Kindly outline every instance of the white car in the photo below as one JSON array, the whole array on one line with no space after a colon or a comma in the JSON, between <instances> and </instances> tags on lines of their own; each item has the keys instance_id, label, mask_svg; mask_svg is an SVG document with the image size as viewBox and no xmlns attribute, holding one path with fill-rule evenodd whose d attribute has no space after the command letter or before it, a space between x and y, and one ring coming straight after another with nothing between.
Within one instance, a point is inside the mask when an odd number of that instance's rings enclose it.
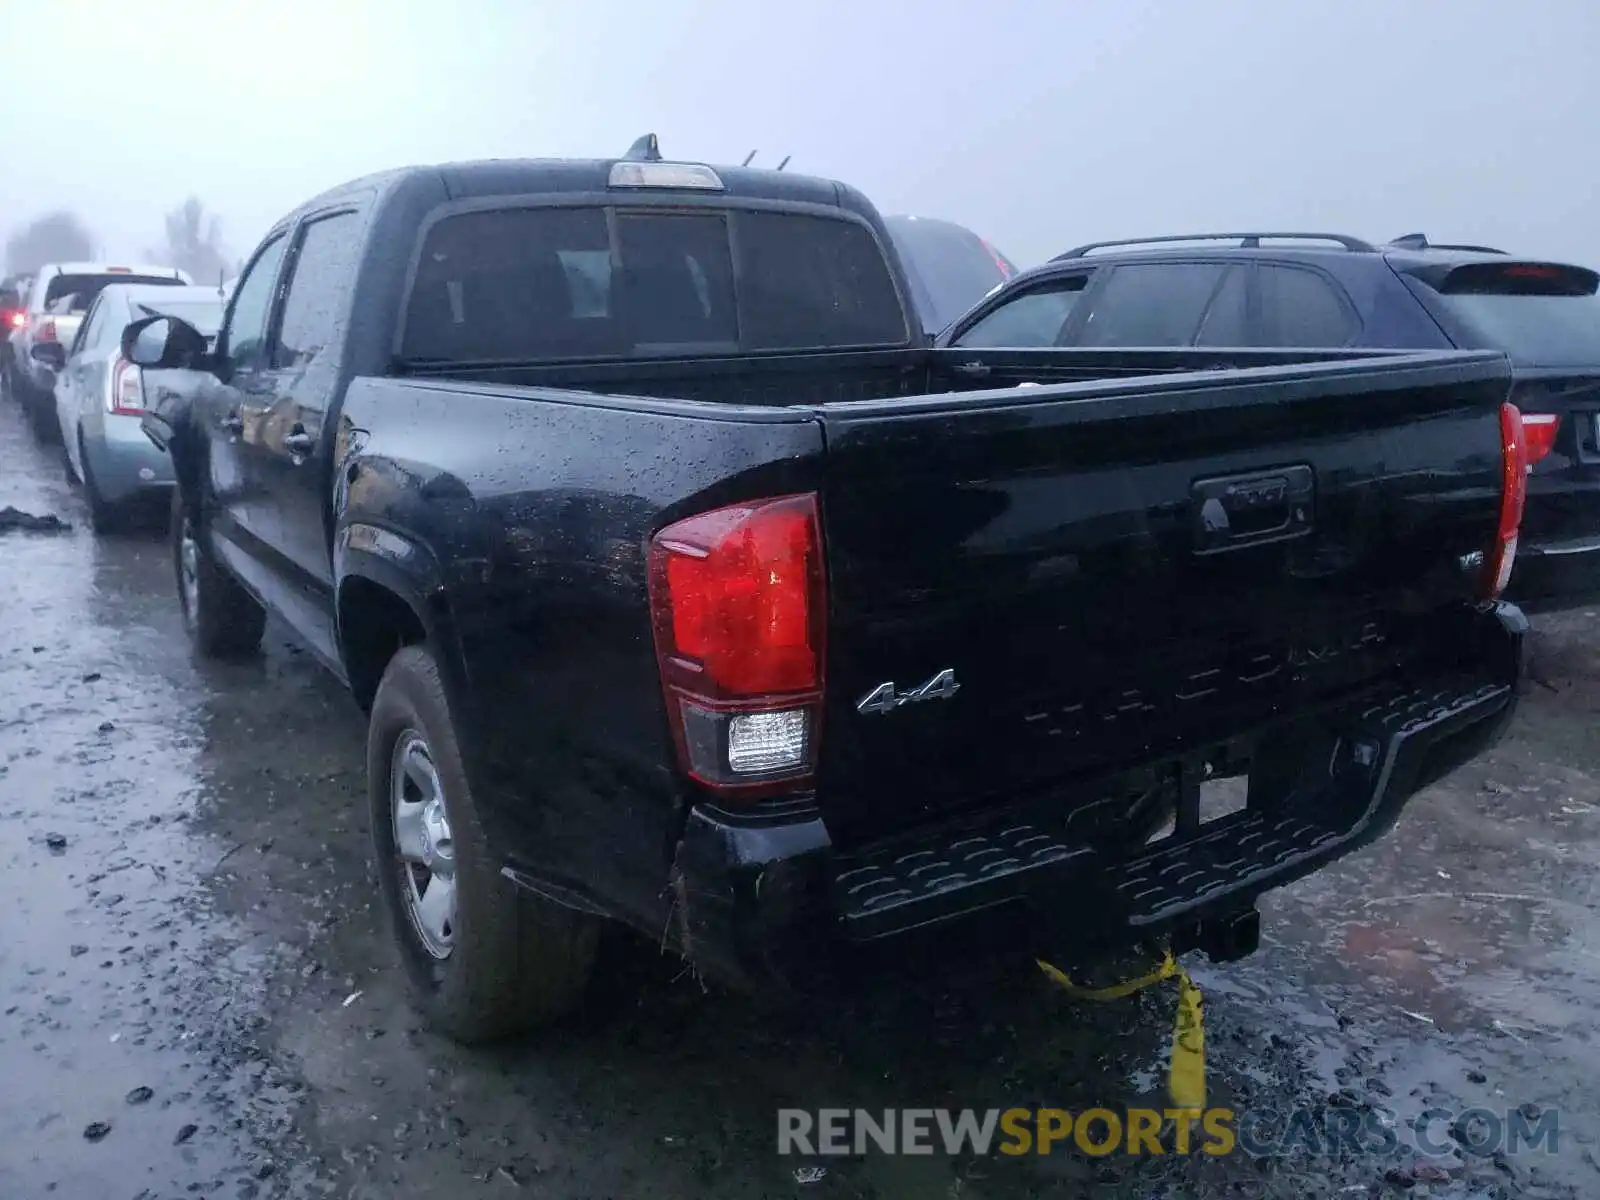
<instances>
[{"instance_id":1,"label":"white car","mask_svg":"<svg viewBox=\"0 0 1600 1200\"><path fill-rule=\"evenodd\" d=\"M118 283L160 286L192 286L192 277L177 268L151 265L118 265L80 262L44 265L35 275L25 301L20 326L11 333L10 392L21 403L41 441L54 441L58 430L53 396L56 378L87 310L105 286Z\"/></svg>"},{"instance_id":2,"label":"white car","mask_svg":"<svg viewBox=\"0 0 1600 1200\"><path fill-rule=\"evenodd\" d=\"M222 319L223 303L213 288L113 284L101 290L77 334L55 388L56 412L69 473L82 482L94 532L114 530L141 498L170 492L174 479L170 458L142 432L141 419L146 405L198 378L192 371L148 372L122 357L122 334L130 322L157 315L177 316L213 339Z\"/></svg>"}]
</instances>

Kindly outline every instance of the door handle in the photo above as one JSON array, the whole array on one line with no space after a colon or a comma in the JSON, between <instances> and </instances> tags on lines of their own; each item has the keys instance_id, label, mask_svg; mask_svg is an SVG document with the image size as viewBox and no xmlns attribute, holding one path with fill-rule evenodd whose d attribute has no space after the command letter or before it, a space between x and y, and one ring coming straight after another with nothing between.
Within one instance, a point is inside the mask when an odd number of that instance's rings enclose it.
<instances>
[{"instance_id":1,"label":"door handle","mask_svg":"<svg viewBox=\"0 0 1600 1200\"><path fill-rule=\"evenodd\" d=\"M233 435L241 434L244 427L243 418L236 412L231 412L222 418L220 425L223 431Z\"/></svg>"},{"instance_id":2,"label":"door handle","mask_svg":"<svg viewBox=\"0 0 1600 1200\"><path fill-rule=\"evenodd\" d=\"M299 457L309 455L315 445L315 439L311 434L301 429L296 429L284 436L284 448L292 455Z\"/></svg>"}]
</instances>

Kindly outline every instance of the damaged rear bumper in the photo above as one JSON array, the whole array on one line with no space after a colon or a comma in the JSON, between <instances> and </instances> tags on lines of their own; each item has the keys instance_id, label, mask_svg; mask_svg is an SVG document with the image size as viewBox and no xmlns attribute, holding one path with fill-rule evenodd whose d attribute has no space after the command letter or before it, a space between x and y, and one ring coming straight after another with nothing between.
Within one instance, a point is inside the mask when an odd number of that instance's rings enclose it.
<instances>
[{"instance_id":1,"label":"damaged rear bumper","mask_svg":"<svg viewBox=\"0 0 1600 1200\"><path fill-rule=\"evenodd\" d=\"M1067 836L1067 807L1057 795L882 845L837 849L815 809L755 818L698 806L690 814L674 865L675 934L687 956L708 973L742 984L792 983L826 972L846 946L887 949L915 930L1022 927L1059 948L1063 936L1090 954L1166 937L1180 950L1200 946L1221 957L1253 948L1253 908L1261 893L1294 881L1369 843L1392 827L1411 796L1489 748L1511 722L1520 688L1526 619L1517 607L1498 605L1476 625L1478 645L1463 648L1460 667L1365 694L1296 725L1296 768L1269 787L1252 775L1246 807L1214 822L1199 824L1180 793L1175 832L1162 840L1112 852ZM1204 750L1185 758L1194 767Z\"/></svg>"}]
</instances>

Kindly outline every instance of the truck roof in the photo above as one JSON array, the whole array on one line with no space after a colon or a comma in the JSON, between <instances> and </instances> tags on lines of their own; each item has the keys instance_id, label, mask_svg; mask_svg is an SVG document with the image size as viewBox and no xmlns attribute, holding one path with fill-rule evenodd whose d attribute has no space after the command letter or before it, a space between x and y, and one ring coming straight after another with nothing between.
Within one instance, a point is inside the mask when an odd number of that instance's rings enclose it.
<instances>
[{"instance_id":1,"label":"truck roof","mask_svg":"<svg viewBox=\"0 0 1600 1200\"><path fill-rule=\"evenodd\" d=\"M532 158L479 160L400 168L350 180L307 201L277 224L287 224L310 212L359 194L389 192L420 176L432 175L442 181L451 200L497 196L571 192L606 193L612 168L624 158L588 159ZM725 185L719 195L741 199L756 199L835 206L871 219L877 211L860 191L837 181L771 169L709 164Z\"/></svg>"},{"instance_id":2,"label":"truck roof","mask_svg":"<svg viewBox=\"0 0 1600 1200\"><path fill-rule=\"evenodd\" d=\"M58 274L65 275L86 275L127 274L149 276L181 277L180 271L173 266L132 263L88 262L63 262L48 264L41 268L37 277L44 277Z\"/></svg>"}]
</instances>

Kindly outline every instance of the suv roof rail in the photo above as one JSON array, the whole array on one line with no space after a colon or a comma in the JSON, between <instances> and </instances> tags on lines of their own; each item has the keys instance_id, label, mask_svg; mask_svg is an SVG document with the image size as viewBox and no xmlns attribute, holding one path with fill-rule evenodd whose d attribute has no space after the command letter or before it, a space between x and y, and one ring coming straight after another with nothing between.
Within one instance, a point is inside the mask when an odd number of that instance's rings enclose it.
<instances>
[{"instance_id":1,"label":"suv roof rail","mask_svg":"<svg viewBox=\"0 0 1600 1200\"><path fill-rule=\"evenodd\" d=\"M1083 244L1055 257L1051 262L1083 257L1092 251L1109 248L1200 241L1234 241L1238 243L1237 248L1259 248L1262 239L1330 242L1352 251L1375 251L1376 247L1366 241L1346 235L1310 232L1233 232L1174 235L1101 241Z\"/></svg>"},{"instance_id":2,"label":"suv roof rail","mask_svg":"<svg viewBox=\"0 0 1600 1200\"><path fill-rule=\"evenodd\" d=\"M1395 248L1413 250L1437 249L1503 255L1508 252L1497 248L1482 245L1468 244L1431 243L1422 232L1403 235L1392 240L1388 245Z\"/></svg>"}]
</instances>

